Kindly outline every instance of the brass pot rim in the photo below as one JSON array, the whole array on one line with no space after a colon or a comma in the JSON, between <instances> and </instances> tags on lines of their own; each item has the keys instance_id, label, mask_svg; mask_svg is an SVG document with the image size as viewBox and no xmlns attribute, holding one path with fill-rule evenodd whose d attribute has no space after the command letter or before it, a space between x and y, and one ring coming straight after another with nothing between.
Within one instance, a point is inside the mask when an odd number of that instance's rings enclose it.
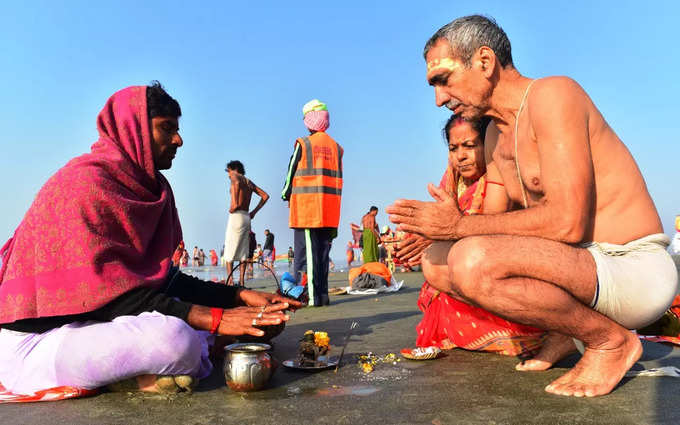
<instances>
[{"instance_id":1,"label":"brass pot rim","mask_svg":"<svg viewBox=\"0 0 680 425\"><path fill-rule=\"evenodd\" d=\"M225 347L226 351L238 353L253 353L262 352L266 351L271 350L271 346L269 344L261 343L235 343Z\"/></svg>"}]
</instances>

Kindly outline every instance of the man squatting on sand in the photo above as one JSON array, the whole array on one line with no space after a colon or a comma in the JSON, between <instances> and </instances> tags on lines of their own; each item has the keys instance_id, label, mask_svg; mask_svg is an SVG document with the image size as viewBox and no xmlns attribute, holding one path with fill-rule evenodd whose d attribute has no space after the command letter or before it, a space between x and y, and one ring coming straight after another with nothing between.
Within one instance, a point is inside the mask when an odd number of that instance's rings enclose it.
<instances>
[{"instance_id":1,"label":"man squatting on sand","mask_svg":"<svg viewBox=\"0 0 680 425\"><path fill-rule=\"evenodd\" d=\"M436 103L469 120L488 115L499 130L487 129L485 151L487 167L497 168L511 200L522 208L501 214L461 216L454 198L430 184L427 188L436 202L398 200L387 209L391 220L402 229L440 242L429 247L422 259L425 276L434 287L512 321L549 330L547 342L535 358L517 366L518 370L545 370L575 349L573 339L582 341L586 349L581 359L572 369L546 387L546 391L560 395L595 396L610 393L641 355L643 349L636 335L629 331L649 324L662 315L675 297L679 276L666 249L670 239L663 234L660 219L635 160L581 87L568 77L550 77L533 80L521 75L513 65L509 39L495 21L481 16L467 16L443 26L424 46L428 82L434 87Z\"/></svg>"},{"instance_id":2,"label":"man squatting on sand","mask_svg":"<svg viewBox=\"0 0 680 425\"><path fill-rule=\"evenodd\" d=\"M150 391L177 391L181 387L189 389L196 379L209 375L212 366L207 356L209 335L204 329L216 334L264 336L265 332L257 326L278 325L289 319L283 310L302 306L296 301L276 295L208 282L185 275L171 266L171 255L183 237L171 187L159 170L169 169L182 140L179 132L180 105L157 84L149 87L129 87L114 94L106 103L97 120L99 139L91 148L91 152L73 159L51 177L41 189L12 238L1 248L0 291L0 382L10 391L21 395L60 386L92 389L127 379L131 386Z\"/></svg>"}]
</instances>

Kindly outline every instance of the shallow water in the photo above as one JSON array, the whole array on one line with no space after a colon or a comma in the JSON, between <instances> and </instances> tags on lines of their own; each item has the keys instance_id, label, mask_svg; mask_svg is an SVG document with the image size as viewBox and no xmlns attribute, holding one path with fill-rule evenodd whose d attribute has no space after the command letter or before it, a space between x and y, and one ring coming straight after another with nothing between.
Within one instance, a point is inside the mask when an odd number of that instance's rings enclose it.
<instances>
[{"instance_id":1,"label":"shallow water","mask_svg":"<svg viewBox=\"0 0 680 425\"><path fill-rule=\"evenodd\" d=\"M287 397L292 397L294 398L302 396L326 397L349 396L369 396L381 390L381 388L367 385L361 385L345 386L333 385L330 387L318 388L311 386L298 385L286 387Z\"/></svg>"},{"instance_id":2,"label":"shallow water","mask_svg":"<svg viewBox=\"0 0 680 425\"><path fill-rule=\"evenodd\" d=\"M204 280L213 281L223 281L227 279L226 267L220 266L204 266L196 267L189 266L181 268L181 271L189 275L197 277ZM290 267L287 261L276 261L274 271L278 280L286 272L293 273L292 264ZM253 279L272 278L272 272L258 264L253 265ZM348 271L346 263L341 267L338 262L334 263L339 265L329 271L333 272L344 272ZM239 277L239 273L237 269L232 275L237 283ZM352 266L357 266L361 263L355 262Z\"/></svg>"}]
</instances>

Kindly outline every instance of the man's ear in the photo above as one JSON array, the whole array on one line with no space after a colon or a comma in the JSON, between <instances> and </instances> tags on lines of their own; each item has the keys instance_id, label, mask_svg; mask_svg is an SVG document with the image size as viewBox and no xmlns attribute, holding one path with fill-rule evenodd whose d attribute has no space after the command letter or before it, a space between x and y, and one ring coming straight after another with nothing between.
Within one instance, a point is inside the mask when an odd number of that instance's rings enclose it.
<instances>
[{"instance_id":1,"label":"man's ear","mask_svg":"<svg viewBox=\"0 0 680 425\"><path fill-rule=\"evenodd\" d=\"M492 49L487 46L481 46L477 51L473 57L474 65L479 67L482 73L486 78L490 78L493 74L497 59L495 53Z\"/></svg>"}]
</instances>

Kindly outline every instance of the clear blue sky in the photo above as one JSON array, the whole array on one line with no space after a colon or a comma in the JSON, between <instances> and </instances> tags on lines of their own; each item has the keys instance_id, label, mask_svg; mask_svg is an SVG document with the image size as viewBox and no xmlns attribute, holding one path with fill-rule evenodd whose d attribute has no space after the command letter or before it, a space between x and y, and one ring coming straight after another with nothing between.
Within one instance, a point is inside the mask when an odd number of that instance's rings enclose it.
<instances>
[{"instance_id":1,"label":"clear blue sky","mask_svg":"<svg viewBox=\"0 0 680 425\"><path fill-rule=\"evenodd\" d=\"M72 157L87 151L97 137L95 118L108 97L119 88L160 80L182 106L181 132L185 142L167 175L174 189L187 245L217 250L223 244L227 213L226 161L241 159L249 177L273 196L252 224L261 243L265 227L275 233L279 254L292 244L292 233L287 226L288 211L279 196L294 139L306 133L301 121L301 106L314 97L329 104L332 136L345 148L343 201L340 234L331 256L341 258L350 235L349 222L357 222L370 205L379 206L378 224L388 223L383 208L399 197L427 199L426 183L439 181L446 162L446 150L439 131L449 112L435 107L432 89L426 83L422 49L426 40L442 25L461 15L480 13L494 16L510 37L516 68L529 78L563 74L578 80L637 159L668 234L672 233L674 216L680 212L679 179L680 147L678 132L680 88L677 26L680 8L678 1L545 2L473 1L447 1L303 2L54 2L50 1L4 2L0 9L0 202L0 245L10 236L45 180Z\"/></svg>"}]
</instances>

